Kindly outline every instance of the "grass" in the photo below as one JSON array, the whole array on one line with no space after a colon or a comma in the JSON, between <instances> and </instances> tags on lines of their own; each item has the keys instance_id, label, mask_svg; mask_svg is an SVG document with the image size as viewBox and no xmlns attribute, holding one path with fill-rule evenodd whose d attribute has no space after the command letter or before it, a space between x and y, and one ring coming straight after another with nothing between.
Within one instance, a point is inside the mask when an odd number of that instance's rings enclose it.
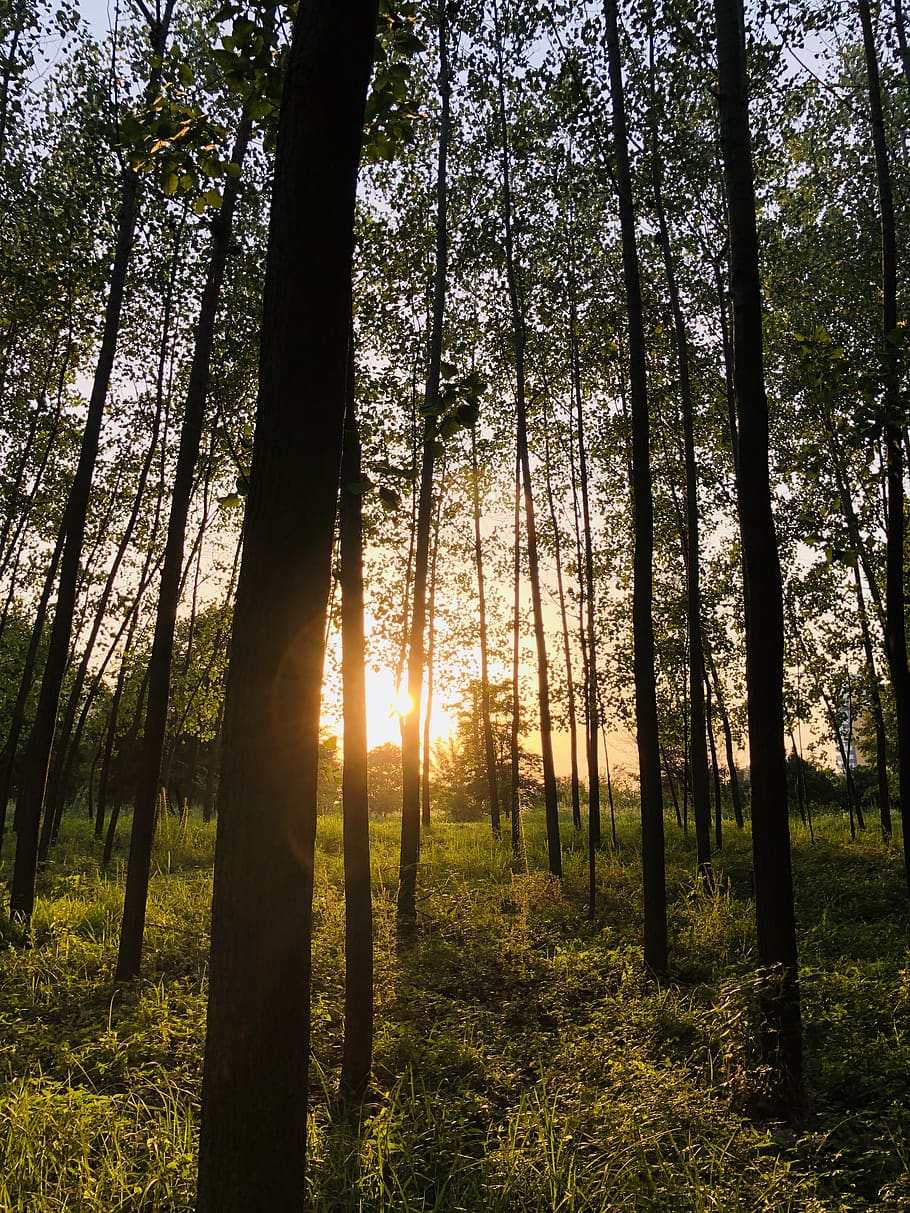
<instances>
[{"instance_id":1,"label":"grass","mask_svg":"<svg viewBox=\"0 0 910 1213\"><path fill-rule=\"evenodd\" d=\"M343 913L340 817L320 818L315 917L309 1207L316 1211L488 1210L492 1213L604 1213L608 1211L910 1210L910 968L907 902L901 855L870 831L855 844L838 818L819 818L814 842L793 826L810 1112L802 1128L751 1122L735 1110L758 1075L752 1042L754 943L748 839L729 828L712 892L695 882L693 841L668 828L668 886L673 972L662 984L647 979L641 967L639 841L633 817L620 817L620 849L599 854L596 920L586 917L586 859L582 840L563 822L565 875L561 885L545 875L543 823L532 813L527 824L527 865L514 872L507 843L496 843L485 825L438 822L424 835L419 900L420 929L410 951L397 950L393 933L398 823L376 822L373 833L377 1026L374 1091L358 1123L340 1113L335 1100L341 1044ZM31 948L0 951L0 1211L84 1213L191 1210L205 1006L206 942L213 829L165 819L156 842L145 978L135 989L115 993L112 984L122 892L122 861L105 875L84 822L68 821L54 860L43 870ZM10 875L7 849L0 877Z\"/></svg>"}]
</instances>

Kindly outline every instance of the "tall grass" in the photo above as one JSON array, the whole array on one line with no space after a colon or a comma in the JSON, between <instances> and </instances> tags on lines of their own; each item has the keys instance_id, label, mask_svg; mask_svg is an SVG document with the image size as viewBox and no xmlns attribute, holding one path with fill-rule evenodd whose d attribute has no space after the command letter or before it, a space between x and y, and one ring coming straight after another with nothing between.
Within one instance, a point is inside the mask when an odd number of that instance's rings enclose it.
<instances>
[{"instance_id":1,"label":"tall grass","mask_svg":"<svg viewBox=\"0 0 910 1213\"><path fill-rule=\"evenodd\" d=\"M753 1043L755 951L748 838L730 825L712 889L696 877L693 839L668 828L668 878L673 972L659 984L644 975L640 952L640 835L632 814L619 815L619 849L599 853L596 915L588 920L585 843L564 820L564 880L548 877L543 817L531 812L525 822L526 856L514 863L507 842L493 839L488 824L436 822L423 838L416 937L399 948L393 930L399 824L373 823L377 1027L374 1090L356 1116L335 1100L342 1033L343 882L340 817L320 817L315 899L313 1080L310 1095L309 1208L320 1211L490 1210L494 1213L605 1213L609 1210L910 1210L910 963L901 855L870 830L854 844L839 818L818 818L813 842L797 824L794 834L810 1103L802 1128L752 1123L735 1110L758 1075ZM0 1210L89 1212L191 1210L204 1024L207 932L214 827L165 819L156 842L145 978L120 992L112 984L122 897L123 855L104 873L86 823L67 821L56 856L42 873L31 945L0 951Z\"/></svg>"}]
</instances>

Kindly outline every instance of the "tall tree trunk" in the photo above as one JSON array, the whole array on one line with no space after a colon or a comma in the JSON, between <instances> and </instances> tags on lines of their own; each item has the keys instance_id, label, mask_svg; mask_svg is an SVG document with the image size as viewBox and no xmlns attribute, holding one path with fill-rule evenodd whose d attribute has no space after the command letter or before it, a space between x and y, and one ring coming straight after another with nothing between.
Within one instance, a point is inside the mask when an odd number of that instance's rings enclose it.
<instances>
[{"instance_id":1,"label":"tall tree trunk","mask_svg":"<svg viewBox=\"0 0 910 1213\"><path fill-rule=\"evenodd\" d=\"M763 1016L762 1044L767 1063L772 1067L782 1104L792 1110L801 1095L802 1040L787 798L783 704L784 629L780 566L772 512L769 474L768 413L764 382L761 299L755 200L746 82L745 42L742 0L715 0L718 57L720 129L729 217L734 325L734 380L738 410L738 501L743 555L754 876L759 961L764 975L760 994Z\"/></svg>"},{"instance_id":2,"label":"tall tree trunk","mask_svg":"<svg viewBox=\"0 0 910 1213\"><path fill-rule=\"evenodd\" d=\"M367 737L366 715L361 455L355 407L353 338L348 365L348 389L342 458L340 508L340 576L342 600L342 665L344 732L342 788L345 891L345 1004L341 1091L344 1098L362 1101L369 1083L372 1060L373 1018L373 954L369 832L368 825Z\"/></svg>"},{"instance_id":3,"label":"tall tree trunk","mask_svg":"<svg viewBox=\"0 0 910 1213\"><path fill-rule=\"evenodd\" d=\"M426 704L423 716L423 728L421 774L421 824L427 829L431 823L431 789L430 785L431 755L430 741L434 690L435 622L435 612L440 525L445 491L445 468L441 469L439 489L432 534L427 613L427 646L426 657L427 685Z\"/></svg>"},{"instance_id":4,"label":"tall tree trunk","mask_svg":"<svg viewBox=\"0 0 910 1213\"><path fill-rule=\"evenodd\" d=\"M545 451L544 464L546 493L554 542L554 554L566 676L568 717L570 746L570 789L574 829L581 829L581 819L577 747L577 715L570 636L562 564L562 549L552 481L549 430L545 402L543 420Z\"/></svg>"},{"instance_id":5,"label":"tall tree trunk","mask_svg":"<svg viewBox=\"0 0 910 1213\"><path fill-rule=\"evenodd\" d=\"M225 752L217 829L209 999L202 1102L197 1213L298 1213L305 1202L312 903L321 684L346 392L356 180L377 23L377 0L304 0L295 21L280 113L263 312L258 403L243 552L236 604L224 728Z\"/></svg>"},{"instance_id":6,"label":"tall tree trunk","mask_svg":"<svg viewBox=\"0 0 910 1213\"><path fill-rule=\"evenodd\" d=\"M523 487L529 575L537 657L539 710L549 871L555 876L562 877L562 862L558 812L558 801L553 754L548 665L541 596L538 547L527 432L525 376L525 332L523 304L519 287L513 232L513 210L511 188L510 153L505 98L503 41L496 0L493 6L498 74L497 86L501 129L501 158L506 271L512 320L516 377L517 447Z\"/></svg>"},{"instance_id":7,"label":"tall tree trunk","mask_svg":"<svg viewBox=\"0 0 910 1213\"><path fill-rule=\"evenodd\" d=\"M901 64L907 90L910 92L910 48L908 44L905 19L902 0L894 0L895 26L900 54Z\"/></svg>"},{"instance_id":8,"label":"tall tree trunk","mask_svg":"<svg viewBox=\"0 0 910 1213\"><path fill-rule=\"evenodd\" d=\"M148 883L169 698L170 679L187 520L200 448L217 311L240 180L239 172L226 178L222 204L213 227L213 247L200 306L174 477L167 537L158 600L155 629L149 668L149 686L141 763L134 807L116 980L125 982L138 975L141 965ZM240 170L251 133L251 120L246 113L242 117L230 159Z\"/></svg>"},{"instance_id":9,"label":"tall tree trunk","mask_svg":"<svg viewBox=\"0 0 910 1213\"><path fill-rule=\"evenodd\" d=\"M710 674L716 706L720 715L724 735L725 751L735 823L741 831L744 827L744 820L742 808L742 798L735 758L732 730L714 659L711 651L706 649L707 669Z\"/></svg>"},{"instance_id":10,"label":"tall tree trunk","mask_svg":"<svg viewBox=\"0 0 910 1213\"><path fill-rule=\"evenodd\" d=\"M424 423L415 553L413 601L408 654L408 691L411 707L402 724L402 824L397 913L401 923L413 922L416 917L416 886L420 841L420 722L425 652L426 599L432 507L432 498L448 262L448 200L447 163L450 132L450 86L448 60L447 7L445 0L439 0L437 11L440 70L439 78L442 107L437 168L436 258L428 372L423 407Z\"/></svg>"},{"instance_id":11,"label":"tall tree trunk","mask_svg":"<svg viewBox=\"0 0 910 1213\"><path fill-rule=\"evenodd\" d=\"M498 773L491 717L486 608L481 529L481 511L476 426L471 431L472 485L475 561L478 587L479 642L481 663L481 708L486 777L492 829L495 838L500 835L500 819Z\"/></svg>"},{"instance_id":12,"label":"tall tree trunk","mask_svg":"<svg viewBox=\"0 0 910 1213\"><path fill-rule=\"evenodd\" d=\"M722 792L714 732L710 685L703 670L704 683L705 711L708 745L709 743L711 771L713 781L714 803L715 846L717 850L721 849L723 844L722 809Z\"/></svg>"},{"instance_id":13,"label":"tall tree trunk","mask_svg":"<svg viewBox=\"0 0 910 1213\"><path fill-rule=\"evenodd\" d=\"M884 435L886 467L886 566L885 643L895 704L901 815L907 886L910 894L910 670L908 666L905 616L904 564L904 518L905 504L902 443L904 407L901 398L896 352L892 339L898 324L897 299L897 243L892 186L882 107L880 77L871 16L868 0L858 0L868 84L873 143L879 199L882 242L882 347L885 372L884 409Z\"/></svg>"},{"instance_id":14,"label":"tall tree trunk","mask_svg":"<svg viewBox=\"0 0 910 1213\"><path fill-rule=\"evenodd\" d=\"M107 807L108 791L122 697L125 687L128 668L128 659L132 651L139 620L138 598L130 615L130 620L106 726L101 769L99 775L98 791L94 819L94 832L96 840L103 837Z\"/></svg>"},{"instance_id":15,"label":"tall tree trunk","mask_svg":"<svg viewBox=\"0 0 910 1213\"><path fill-rule=\"evenodd\" d=\"M584 416L578 344L578 320L574 297L570 314L570 348L573 396L574 400L579 461L579 482L581 498L581 516L584 550L584 587L586 647L586 747L589 811L588 823L589 843L589 865L592 878L594 869L593 851L601 843L600 785L598 755L599 705L593 539L590 510ZM591 912L593 916L593 889Z\"/></svg>"},{"instance_id":16,"label":"tall tree trunk","mask_svg":"<svg viewBox=\"0 0 910 1213\"><path fill-rule=\"evenodd\" d=\"M149 669L147 666L140 686L132 719L129 726L120 743L119 762L122 769L124 761L135 748L143 719L145 702L148 686ZM102 860L102 866L107 869L111 861L116 835L116 831L123 800L122 790L116 798L110 817L105 837Z\"/></svg>"},{"instance_id":17,"label":"tall tree trunk","mask_svg":"<svg viewBox=\"0 0 910 1213\"><path fill-rule=\"evenodd\" d=\"M11 912L19 919L29 921L33 910L40 824L60 693L69 651L87 513L105 403L113 367L138 212L140 177L130 168L124 169L119 211L117 239L106 306L102 338L76 470L69 493L61 529L64 536L57 601L37 709L25 755L18 811L19 824L11 893ZM163 13L152 29L152 68L145 96L149 104L159 94L163 57L175 0L165 0Z\"/></svg>"},{"instance_id":18,"label":"tall tree trunk","mask_svg":"<svg viewBox=\"0 0 910 1213\"><path fill-rule=\"evenodd\" d=\"M3 69L0 78L0 164L5 160L8 123L10 108L10 92L14 75L21 65L17 63L18 47L24 31L26 19L30 14L30 7L26 0L19 0L12 6L14 15L9 48L4 50L2 57Z\"/></svg>"},{"instance_id":19,"label":"tall tree trunk","mask_svg":"<svg viewBox=\"0 0 910 1213\"><path fill-rule=\"evenodd\" d=\"M881 828L885 840L890 840L892 833L892 825L887 765L887 743L883 709L878 681L878 677L858 560L853 561L854 579L863 646L866 661L870 702L875 734L876 756L876 767Z\"/></svg>"},{"instance_id":20,"label":"tall tree trunk","mask_svg":"<svg viewBox=\"0 0 910 1213\"><path fill-rule=\"evenodd\" d=\"M175 239L163 309L162 331L158 358L155 413L153 417L151 439L141 467L131 510L119 541L99 599L95 607L92 625L86 640L55 741L56 753L51 763L45 798L45 811L39 843L39 863L46 861L51 841L55 837L62 813L69 770L72 764L74 747L70 744L80 700L96 642L107 615L107 609L122 562L129 548L144 498L148 478L158 446L166 395L165 384L168 351L172 341L171 316L175 284L182 251L182 237L186 213L185 209ZM86 716L84 711L81 720L83 724Z\"/></svg>"},{"instance_id":21,"label":"tall tree trunk","mask_svg":"<svg viewBox=\"0 0 910 1213\"><path fill-rule=\"evenodd\" d=\"M613 137L622 242L623 272L628 316L632 434L634 549L633 628L637 734L640 776L644 902L644 956L647 967L655 972L665 972L668 964L663 813L655 676L655 653L652 614L653 576L653 508L650 463L650 436L644 330L619 39L617 0L604 0L612 102Z\"/></svg>"},{"instance_id":22,"label":"tall tree trunk","mask_svg":"<svg viewBox=\"0 0 910 1213\"><path fill-rule=\"evenodd\" d=\"M0 831L0 842L3 836L15 762L29 694L32 687L35 667L46 620L48 606L55 582L57 569L63 546L62 532L58 537L45 578L19 683L16 700L13 707L9 731L0 760Z\"/></svg>"},{"instance_id":23,"label":"tall tree trunk","mask_svg":"<svg viewBox=\"0 0 910 1213\"><path fill-rule=\"evenodd\" d=\"M520 783L520 753L519 740L521 709L519 672L520 666L520 596L521 582L520 539L522 494L521 489L521 463L516 451L514 516L513 523L513 622L511 708L510 749L510 795L511 839L513 858L517 860L521 856L522 842Z\"/></svg>"},{"instance_id":24,"label":"tall tree trunk","mask_svg":"<svg viewBox=\"0 0 910 1213\"><path fill-rule=\"evenodd\" d=\"M698 871L709 880L711 875L709 770L706 737L706 710L704 688L704 662L701 611L699 514L697 469L694 438L694 413L689 365L688 341L663 198L661 161L657 141L657 97L652 87L652 171L655 205L674 330L680 402L682 411L685 476L685 523L683 531L687 585L687 605L689 712L688 745L691 766L692 798L695 827ZM652 86L653 82L653 36L651 42Z\"/></svg>"}]
</instances>

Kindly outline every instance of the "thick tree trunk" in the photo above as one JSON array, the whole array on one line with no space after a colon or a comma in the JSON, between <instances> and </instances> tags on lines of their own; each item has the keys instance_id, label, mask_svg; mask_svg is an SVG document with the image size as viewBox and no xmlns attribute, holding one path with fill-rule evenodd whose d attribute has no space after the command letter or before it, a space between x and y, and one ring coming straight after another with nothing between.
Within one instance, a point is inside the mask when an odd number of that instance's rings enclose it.
<instances>
[{"instance_id":1,"label":"thick tree trunk","mask_svg":"<svg viewBox=\"0 0 910 1213\"><path fill-rule=\"evenodd\" d=\"M665 972L668 963L663 812L655 678L655 656L652 613L653 577L653 509L650 461L650 432L644 330L619 41L617 0L604 0L611 89L613 137L622 242L623 269L628 319L632 426L634 549L633 628L637 734L640 776L644 902L644 962L653 972Z\"/></svg>"},{"instance_id":2,"label":"thick tree trunk","mask_svg":"<svg viewBox=\"0 0 910 1213\"><path fill-rule=\"evenodd\" d=\"M734 320L734 381L738 411L738 495L744 574L750 766L751 771L754 878L759 959L764 979L760 993L764 1021L762 1042L766 1060L772 1068L782 1105L793 1110L801 1093L802 1040L785 763L783 701L784 630L780 566L772 512L769 476L768 413L764 382L761 299L755 201L746 82L745 41L741 0L715 0L718 55L720 128L729 216Z\"/></svg>"},{"instance_id":3,"label":"thick tree trunk","mask_svg":"<svg viewBox=\"0 0 910 1213\"><path fill-rule=\"evenodd\" d=\"M217 830L209 1000L202 1103L197 1213L298 1213L304 1205L310 1009L310 953L321 681L344 416L350 317L355 193L367 86L372 65L377 17L377 0L303 0L295 21L280 114L262 327L259 394L242 563L236 603L224 729L225 751Z\"/></svg>"}]
</instances>

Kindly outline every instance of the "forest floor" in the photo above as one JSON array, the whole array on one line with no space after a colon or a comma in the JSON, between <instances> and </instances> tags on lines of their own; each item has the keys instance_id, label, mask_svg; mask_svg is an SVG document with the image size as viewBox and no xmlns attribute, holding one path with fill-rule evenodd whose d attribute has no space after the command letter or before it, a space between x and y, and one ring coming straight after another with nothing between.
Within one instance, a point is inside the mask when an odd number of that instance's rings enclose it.
<instances>
[{"instance_id":1,"label":"forest floor","mask_svg":"<svg viewBox=\"0 0 910 1213\"><path fill-rule=\"evenodd\" d=\"M340 1112L335 1098L341 1047L343 913L340 815L319 819L314 954L314 1026L309 1179L312 1210L598 1213L608 1210L910 1210L910 963L907 902L900 850L885 846L872 827L854 844L839 817L819 818L813 843L798 822L793 826L806 1045L807 1111L801 1126L753 1122L737 1111L762 1084L754 1050L754 942L748 838L729 827L713 893L696 885L692 840L668 828L668 883L673 976L659 983L644 976L640 948L640 859L633 815L619 817L619 850L599 854L596 920L587 920L584 841L563 821L565 876L561 886L540 871L546 857L541 820L532 812L526 828L527 858L515 872L507 844L494 842L486 824L437 823L423 837L418 936L410 951L396 950L394 932L398 824L376 821L373 832L377 1019L374 1091L357 1125ZM0 1211L83 1213L191 1210L203 1037L213 828L165 818L159 830L149 911L146 974L139 986L119 992L112 986L125 857L105 876L85 823L68 821L54 859L43 871L32 948L0 950ZM10 877L8 841L0 881Z\"/></svg>"}]
</instances>

